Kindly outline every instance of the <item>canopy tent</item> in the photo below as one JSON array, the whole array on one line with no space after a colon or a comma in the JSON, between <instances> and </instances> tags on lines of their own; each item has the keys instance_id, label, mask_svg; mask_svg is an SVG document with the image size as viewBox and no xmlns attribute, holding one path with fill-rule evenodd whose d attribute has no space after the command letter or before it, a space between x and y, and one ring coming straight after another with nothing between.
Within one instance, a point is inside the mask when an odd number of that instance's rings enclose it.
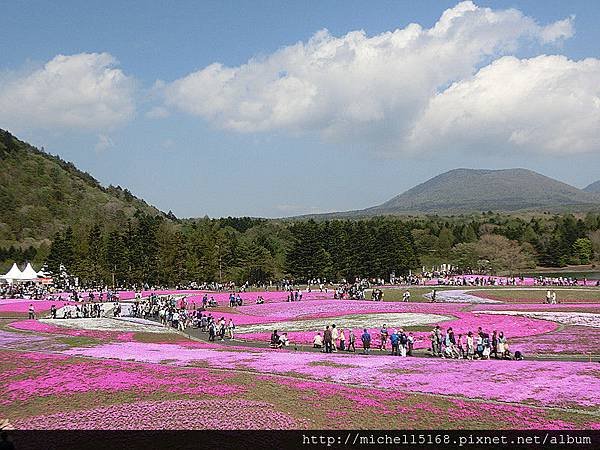
<instances>
[{"instance_id":1,"label":"canopy tent","mask_svg":"<svg viewBox=\"0 0 600 450\"><path fill-rule=\"evenodd\" d=\"M8 282L11 283L15 281L21 280L22 273L20 269L18 267L16 263L13 263L13 265L9 271L4 275L1 277L4 279Z\"/></svg>"},{"instance_id":2,"label":"canopy tent","mask_svg":"<svg viewBox=\"0 0 600 450\"><path fill-rule=\"evenodd\" d=\"M37 281L39 277L38 276L37 272L35 271L31 265L31 263L27 263L26 267L21 274L20 278L18 279L21 281Z\"/></svg>"}]
</instances>

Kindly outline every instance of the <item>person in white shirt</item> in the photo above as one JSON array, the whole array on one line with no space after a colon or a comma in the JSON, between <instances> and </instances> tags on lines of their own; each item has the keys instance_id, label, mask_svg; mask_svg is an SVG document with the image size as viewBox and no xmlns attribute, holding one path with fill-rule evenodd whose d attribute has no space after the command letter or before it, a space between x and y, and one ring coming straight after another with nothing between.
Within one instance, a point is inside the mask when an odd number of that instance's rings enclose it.
<instances>
[{"instance_id":1,"label":"person in white shirt","mask_svg":"<svg viewBox=\"0 0 600 450\"><path fill-rule=\"evenodd\" d=\"M232 319L230 317L228 324L228 329L231 341L232 340L234 340L234 335L235 325Z\"/></svg>"},{"instance_id":2,"label":"person in white shirt","mask_svg":"<svg viewBox=\"0 0 600 450\"><path fill-rule=\"evenodd\" d=\"M316 334L313 340L313 348L322 348L323 346L323 339L320 332Z\"/></svg>"},{"instance_id":3,"label":"person in white shirt","mask_svg":"<svg viewBox=\"0 0 600 450\"><path fill-rule=\"evenodd\" d=\"M287 336L287 333L284 332L280 337L280 342L281 346L288 346L289 344L289 340Z\"/></svg>"},{"instance_id":4,"label":"person in white shirt","mask_svg":"<svg viewBox=\"0 0 600 450\"><path fill-rule=\"evenodd\" d=\"M333 324L332 327L332 350L333 352L337 352L337 347L339 346L338 342L339 336L339 330L337 329L335 324Z\"/></svg>"}]
</instances>

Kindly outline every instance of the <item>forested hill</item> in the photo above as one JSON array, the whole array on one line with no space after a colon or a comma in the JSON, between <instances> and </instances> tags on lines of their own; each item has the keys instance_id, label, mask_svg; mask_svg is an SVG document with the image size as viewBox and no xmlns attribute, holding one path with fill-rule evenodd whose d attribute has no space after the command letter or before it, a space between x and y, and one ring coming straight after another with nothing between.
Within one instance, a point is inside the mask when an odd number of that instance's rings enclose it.
<instances>
[{"instance_id":1,"label":"forested hill","mask_svg":"<svg viewBox=\"0 0 600 450\"><path fill-rule=\"evenodd\" d=\"M160 211L132 195L128 190L112 186L104 187L92 176L78 169L71 163L46 153L12 136L8 131L0 130L0 246L6 246L16 243L37 244L54 236L56 232L63 231L68 227L89 227L94 224L98 224L105 228L124 226L129 218L140 212L152 215L164 215Z\"/></svg>"}]
</instances>

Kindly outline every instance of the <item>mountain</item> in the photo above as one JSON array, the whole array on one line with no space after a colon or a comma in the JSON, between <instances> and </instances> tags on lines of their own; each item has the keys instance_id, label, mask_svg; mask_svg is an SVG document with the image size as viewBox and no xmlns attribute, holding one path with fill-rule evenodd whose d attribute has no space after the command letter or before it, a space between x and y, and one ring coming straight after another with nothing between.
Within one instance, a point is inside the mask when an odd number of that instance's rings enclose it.
<instances>
[{"instance_id":1,"label":"mountain","mask_svg":"<svg viewBox=\"0 0 600 450\"><path fill-rule=\"evenodd\" d=\"M527 169L482 170L470 169L455 169L437 176L405 192L378 206L364 210L370 213L424 212L429 213L489 211L513 211L533 209L553 209L595 205L600 206L600 197Z\"/></svg>"},{"instance_id":2,"label":"mountain","mask_svg":"<svg viewBox=\"0 0 600 450\"><path fill-rule=\"evenodd\" d=\"M96 223L117 227L126 226L127 220L139 212L154 215L162 215L162 212L134 196L128 190L112 186L104 187L90 175L77 169L72 163L64 161L58 157L50 155L12 136L8 131L0 130L0 245L9 245L16 242L35 244L52 237L55 233L69 227L88 227Z\"/></svg>"},{"instance_id":3,"label":"mountain","mask_svg":"<svg viewBox=\"0 0 600 450\"><path fill-rule=\"evenodd\" d=\"M461 168L446 172L418 185L380 205L362 210L328 214L319 216L338 217L354 217L393 214L456 214L488 211L511 212L527 210L577 211L600 208L600 195L588 192L527 169L482 170Z\"/></svg>"},{"instance_id":4,"label":"mountain","mask_svg":"<svg viewBox=\"0 0 600 450\"><path fill-rule=\"evenodd\" d=\"M583 191L590 193L593 193L600 194L600 180L597 181L592 183L583 189Z\"/></svg>"}]
</instances>

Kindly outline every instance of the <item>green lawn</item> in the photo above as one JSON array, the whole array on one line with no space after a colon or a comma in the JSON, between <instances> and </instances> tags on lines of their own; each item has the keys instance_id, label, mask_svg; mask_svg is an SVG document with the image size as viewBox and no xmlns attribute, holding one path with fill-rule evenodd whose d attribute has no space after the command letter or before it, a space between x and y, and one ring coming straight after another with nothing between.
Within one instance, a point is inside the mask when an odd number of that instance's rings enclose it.
<instances>
[{"instance_id":1,"label":"green lawn","mask_svg":"<svg viewBox=\"0 0 600 450\"><path fill-rule=\"evenodd\" d=\"M433 291L433 287L412 287L407 290L411 293L410 302L418 302L429 301L425 298L422 295L431 293ZM402 301L402 296L405 290L406 289L382 289L384 293L383 301L387 301L392 302ZM458 289L455 287L436 287L437 291L443 290ZM366 290L365 295L366 299L371 299L371 290Z\"/></svg>"},{"instance_id":2,"label":"green lawn","mask_svg":"<svg viewBox=\"0 0 600 450\"><path fill-rule=\"evenodd\" d=\"M544 302L547 289L524 289L494 289L476 290L468 291L467 293L487 298L507 301L514 300L527 300ZM557 287L553 289L556 293L558 301L580 301L578 302L590 301L595 302L600 301L600 289L585 288L565 289Z\"/></svg>"}]
</instances>

